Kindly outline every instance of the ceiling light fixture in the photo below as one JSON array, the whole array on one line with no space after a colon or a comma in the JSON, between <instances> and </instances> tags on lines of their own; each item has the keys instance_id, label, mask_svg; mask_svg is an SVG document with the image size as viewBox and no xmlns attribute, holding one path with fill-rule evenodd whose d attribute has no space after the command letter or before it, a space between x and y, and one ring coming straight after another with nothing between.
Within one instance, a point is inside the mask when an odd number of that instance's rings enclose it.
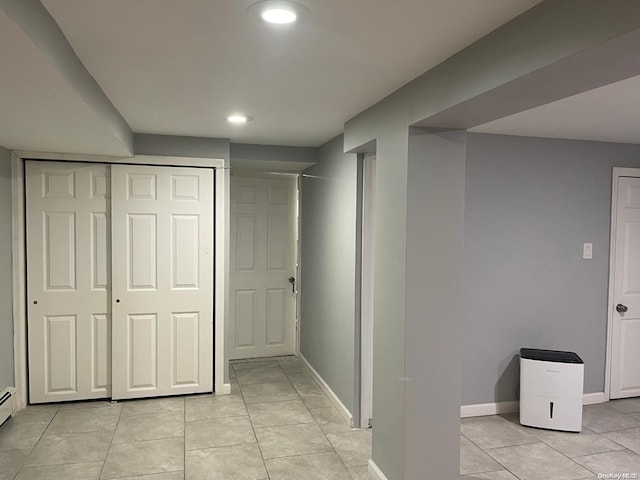
<instances>
[{"instance_id":1,"label":"ceiling light fixture","mask_svg":"<svg viewBox=\"0 0 640 480\"><path fill-rule=\"evenodd\" d=\"M253 120L253 117L247 115L241 114L232 114L227 117L227 121L230 123L238 125L245 124L250 121Z\"/></svg>"},{"instance_id":2,"label":"ceiling light fixture","mask_svg":"<svg viewBox=\"0 0 640 480\"><path fill-rule=\"evenodd\" d=\"M275 26L288 26L302 23L310 16L310 11L304 6L298 3L288 0L262 0L251 5L248 10L251 16L262 21L266 22Z\"/></svg>"},{"instance_id":3,"label":"ceiling light fixture","mask_svg":"<svg viewBox=\"0 0 640 480\"><path fill-rule=\"evenodd\" d=\"M270 9L266 9L262 12L261 16L266 22L276 24L290 24L296 22L297 16L294 11L282 8L272 8Z\"/></svg>"}]
</instances>

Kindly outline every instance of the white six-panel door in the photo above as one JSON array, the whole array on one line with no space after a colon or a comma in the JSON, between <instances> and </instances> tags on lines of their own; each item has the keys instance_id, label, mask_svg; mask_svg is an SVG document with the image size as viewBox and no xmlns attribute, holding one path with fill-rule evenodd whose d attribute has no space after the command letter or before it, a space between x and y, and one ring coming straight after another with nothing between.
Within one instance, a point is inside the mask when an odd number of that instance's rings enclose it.
<instances>
[{"instance_id":1,"label":"white six-panel door","mask_svg":"<svg viewBox=\"0 0 640 480\"><path fill-rule=\"evenodd\" d=\"M213 170L203 169L28 161L26 166L27 225L28 329L30 401L34 403L101 398L133 398L213 391Z\"/></svg>"},{"instance_id":2,"label":"white six-panel door","mask_svg":"<svg viewBox=\"0 0 640 480\"><path fill-rule=\"evenodd\" d=\"M613 324L611 358L611 383L610 398L619 398L640 396L640 177L620 177L618 181L618 190L616 220L613 306Z\"/></svg>"},{"instance_id":3,"label":"white six-panel door","mask_svg":"<svg viewBox=\"0 0 640 480\"><path fill-rule=\"evenodd\" d=\"M109 397L111 393L111 350L110 267L109 170L107 166L70 163L66 164L28 161L26 167L28 322L30 402L35 403Z\"/></svg>"},{"instance_id":4,"label":"white six-panel door","mask_svg":"<svg viewBox=\"0 0 640 480\"><path fill-rule=\"evenodd\" d=\"M231 293L230 306L229 355L231 359L262 357L295 353L295 296L289 278L296 276L296 193L294 177L276 178L259 178L231 176L231 246L230 271Z\"/></svg>"},{"instance_id":5,"label":"white six-panel door","mask_svg":"<svg viewBox=\"0 0 640 480\"><path fill-rule=\"evenodd\" d=\"M112 223L113 293L112 298L113 320L113 380L112 397L118 399L213 391L212 356L213 344L213 171L208 169L112 165Z\"/></svg>"}]
</instances>

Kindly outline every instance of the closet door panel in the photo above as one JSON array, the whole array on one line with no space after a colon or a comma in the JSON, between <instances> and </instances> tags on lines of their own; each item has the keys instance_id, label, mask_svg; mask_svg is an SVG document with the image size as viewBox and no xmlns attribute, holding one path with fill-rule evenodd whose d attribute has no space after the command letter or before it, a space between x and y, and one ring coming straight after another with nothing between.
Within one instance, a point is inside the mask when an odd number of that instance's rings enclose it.
<instances>
[{"instance_id":1,"label":"closet door panel","mask_svg":"<svg viewBox=\"0 0 640 480\"><path fill-rule=\"evenodd\" d=\"M26 161L26 191L28 334L30 402L35 403L105 398L111 395L110 352L110 271L111 255L109 226L110 222L109 167L105 165L62 162Z\"/></svg>"},{"instance_id":2,"label":"closet door panel","mask_svg":"<svg viewBox=\"0 0 640 480\"><path fill-rule=\"evenodd\" d=\"M113 399L133 398L207 392L213 389L213 171L208 169L115 165L112 169L112 223L113 335L112 339L113 377Z\"/></svg>"}]
</instances>

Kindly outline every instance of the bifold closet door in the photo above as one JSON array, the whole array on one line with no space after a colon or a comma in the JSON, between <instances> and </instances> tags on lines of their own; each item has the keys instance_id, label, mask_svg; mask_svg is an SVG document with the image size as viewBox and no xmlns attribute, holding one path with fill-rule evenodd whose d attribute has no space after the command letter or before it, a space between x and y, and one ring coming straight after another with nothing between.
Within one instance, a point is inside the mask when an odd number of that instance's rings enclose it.
<instances>
[{"instance_id":1,"label":"bifold closet door","mask_svg":"<svg viewBox=\"0 0 640 480\"><path fill-rule=\"evenodd\" d=\"M105 165L26 161L27 282L30 403L37 403L109 397L111 393L110 237L109 200L109 167Z\"/></svg>"},{"instance_id":2,"label":"bifold closet door","mask_svg":"<svg viewBox=\"0 0 640 480\"><path fill-rule=\"evenodd\" d=\"M213 234L214 198L213 171L209 169L112 165L112 307L113 313L112 338L112 398L117 399L209 392L213 390Z\"/></svg>"}]
</instances>

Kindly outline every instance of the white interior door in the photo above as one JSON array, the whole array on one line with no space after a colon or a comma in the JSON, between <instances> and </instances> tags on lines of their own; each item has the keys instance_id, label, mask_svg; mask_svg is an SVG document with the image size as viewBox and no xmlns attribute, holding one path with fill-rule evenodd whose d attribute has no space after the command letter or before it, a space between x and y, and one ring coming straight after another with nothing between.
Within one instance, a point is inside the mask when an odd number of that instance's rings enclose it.
<instances>
[{"instance_id":1,"label":"white interior door","mask_svg":"<svg viewBox=\"0 0 640 480\"><path fill-rule=\"evenodd\" d=\"M109 167L104 165L26 161L27 276L29 368L30 402L35 403L110 397L111 391L111 355L110 260Z\"/></svg>"},{"instance_id":2,"label":"white interior door","mask_svg":"<svg viewBox=\"0 0 640 480\"><path fill-rule=\"evenodd\" d=\"M213 171L209 169L112 165L112 225L113 333L112 337L113 377L112 398L117 399L209 392L213 391L213 191Z\"/></svg>"},{"instance_id":3,"label":"white interior door","mask_svg":"<svg viewBox=\"0 0 640 480\"><path fill-rule=\"evenodd\" d=\"M640 396L640 177L619 177L618 184L615 241L614 276L614 287L613 302L610 306L613 310L611 364L611 381L610 398L619 398Z\"/></svg>"},{"instance_id":4,"label":"white interior door","mask_svg":"<svg viewBox=\"0 0 640 480\"><path fill-rule=\"evenodd\" d=\"M231 244L230 279L231 285L229 347L230 359L271 356L295 353L295 298L294 285L288 280L296 275L296 236L297 194L295 177L273 178L253 178L233 175L231 182Z\"/></svg>"}]
</instances>

